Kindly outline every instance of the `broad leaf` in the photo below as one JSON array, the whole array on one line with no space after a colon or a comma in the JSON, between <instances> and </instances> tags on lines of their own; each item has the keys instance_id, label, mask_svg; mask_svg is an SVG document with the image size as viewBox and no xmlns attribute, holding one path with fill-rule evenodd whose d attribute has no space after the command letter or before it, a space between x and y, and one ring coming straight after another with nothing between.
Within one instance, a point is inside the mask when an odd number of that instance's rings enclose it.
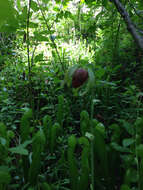
<instances>
[{"instance_id":1,"label":"broad leaf","mask_svg":"<svg viewBox=\"0 0 143 190\"><path fill-rule=\"evenodd\" d=\"M9 148L9 150L10 152L22 155L28 155L28 150L22 147L24 146L20 145L18 146L13 148Z\"/></svg>"},{"instance_id":2,"label":"broad leaf","mask_svg":"<svg viewBox=\"0 0 143 190\"><path fill-rule=\"evenodd\" d=\"M124 139L123 142L123 146L126 147L133 144L135 141L134 139L130 138L126 139Z\"/></svg>"}]
</instances>

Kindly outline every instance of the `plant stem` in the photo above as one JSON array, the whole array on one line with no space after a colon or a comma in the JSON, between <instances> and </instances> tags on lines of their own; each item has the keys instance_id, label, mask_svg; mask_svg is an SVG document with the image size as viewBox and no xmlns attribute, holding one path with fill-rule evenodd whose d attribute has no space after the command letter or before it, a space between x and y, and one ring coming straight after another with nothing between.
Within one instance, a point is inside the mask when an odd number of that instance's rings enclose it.
<instances>
[{"instance_id":1,"label":"plant stem","mask_svg":"<svg viewBox=\"0 0 143 190\"><path fill-rule=\"evenodd\" d=\"M28 65L28 73L29 87L29 99L30 105L33 111L34 111L34 104L32 95L32 91L31 76L31 69L30 54L30 44L29 33L29 29L30 15L31 1L32 0L29 0L28 6L27 21L27 33L26 38L27 36L27 43L26 41L27 45L27 51Z\"/></svg>"},{"instance_id":2,"label":"plant stem","mask_svg":"<svg viewBox=\"0 0 143 190\"><path fill-rule=\"evenodd\" d=\"M30 57L30 52L29 48L30 44L29 35L29 26L30 14L31 0L29 0L28 14L27 17L27 51L28 63L29 77L29 79L31 74L31 70Z\"/></svg>"},{"instance_id":3,"label":"plant stem","mask_svg":"<svg viewBox=\"0 0 143 190\"><path fill-rule=\"evenodd\" d=\"M94 171L95 173L94 168L95 170L94 163L94 139L92 139L91 142L91 148L90 146L91 150L91 178L92 190L95 190L95 175ZM93 136L93 123L92 123L94 111L94 105L93 98L93 94L92 92L91 99L91 127L90 125L91 129L91 133Z\"/></svg>"},{"instance_id":4,"label":"plant stem","mask_svg":"<svg viewBox=\"0 0 143 190\"><path fill-rule=\"evenodd\" d=\"M141 190L141 186L140 181L142 180L140 174L140 167L139 160L137 152L137 145L138 147L137 141L138 135L137 126L135 126L135 153L137 165L138 180L138 189ZM142 101L138 100L137 109L137 119L139 116L139 110L141 102Z\"/></svg>"}]
</instances>

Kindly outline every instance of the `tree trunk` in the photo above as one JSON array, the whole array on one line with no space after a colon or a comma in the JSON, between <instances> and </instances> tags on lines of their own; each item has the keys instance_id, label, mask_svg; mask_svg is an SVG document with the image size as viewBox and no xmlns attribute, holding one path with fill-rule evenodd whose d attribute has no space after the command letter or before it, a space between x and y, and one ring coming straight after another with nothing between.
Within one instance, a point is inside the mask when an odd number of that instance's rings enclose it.
<instances>
[{"instance_id":1,"label":"tree trunk","mask_svg":"<svg viewBox=\"0 0 143 190\"><path fill-rule=\"evenodd\" d=\"M128 31L130 32L135 41L139 47L143 50L143 37L138 34L135 26L130 17L128 13L119 0L113 0L112 2L114 3L118 11L124 20L127 26Z\"/></svg>"}]
</instances>

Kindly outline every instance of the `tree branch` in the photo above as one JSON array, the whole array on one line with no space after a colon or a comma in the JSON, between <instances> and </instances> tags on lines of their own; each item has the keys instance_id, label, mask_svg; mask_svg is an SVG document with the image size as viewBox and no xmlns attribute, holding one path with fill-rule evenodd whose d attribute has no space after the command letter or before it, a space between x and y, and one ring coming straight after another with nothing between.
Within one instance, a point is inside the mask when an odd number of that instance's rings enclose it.
<instances>
[{"instance_id":1,"label":"tree branch","mask_svg":"<svg viewBox=\"0 0 143 190\"><path fill-rule=\"evenodd\" d=\"M119 0L113 0L113 2L115 5L118 11L124 20L127 26L128 31L130 32L135 41L139 47L143 50L143 37L138 34L136 30L136 28L134 24L130 18L129 14L128 13Z\"/></svg>"}]
</instances>

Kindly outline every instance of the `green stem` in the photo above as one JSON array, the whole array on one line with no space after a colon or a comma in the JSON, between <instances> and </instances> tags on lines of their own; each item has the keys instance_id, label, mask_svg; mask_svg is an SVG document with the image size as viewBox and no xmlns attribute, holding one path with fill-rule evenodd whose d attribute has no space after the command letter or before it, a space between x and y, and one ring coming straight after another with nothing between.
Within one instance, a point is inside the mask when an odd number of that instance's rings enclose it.
<instances>
[{"instance_id":1,"label":"green stem","mask_svg":"<svg viewBox=\"0 0 143 190\"><path fill-rule=\"evenodd\" d=\"M92 138L91 143L91 148L90 146L91 152L91 178L92 190L95 190L95 173L94 169L95 171L94 162L94 142ZM90 125L91 129L91 133L93 136L93 124L92 123L94 111L94 105L93 98L93 94L92 92L91 99L91 127Z\"/></svg>"},{"instance_id":2,"label":"green stem","mask_svg":"<svg viewBox=\"0 0 143 190\"><path fill-rule=\"evenodd\" d=\"M32 0L29 0L29 2L28 7L29 5L28 9L27 22L27 51L28 65L28 73L29 87L29 99L30 105L33 111L34 111L34 106L32 91L31 75L31 69L30 54L30 44L29 33L29 29L30 15L31 1Z\"/></svg>"},{"instance_id":3,"label":"green stem","mask_svg":"<svg viewBox=\"0 0 143 190\"><path fill-rule=\"evenodd\" d=\"M139 180L138 181L138 189L141 190L141 185L140 181L142 180L140 174L140 169L139 160L137 152L137 145L138 147L137 140L138 134L137 130L137 126L135 126L135 152L137 167L137 171ZM137 119L139 116L139 110L141 102L142 101L138 100L137 109Z\"/></svg>"},{"instance_id":4,"label":"green stem","mask_svg":"<svg viewBox=\"0 0 143 190\"><path fill-rule=\"evenodd\" d=\"M30 57L30 52L29 48L30 44L29 35L29 26L30 14L31 0L29 0L29 5L27 19L27 51L28 63L29 77L30 79L31 70Z\"/></svg>"},{"instance_id":5,"label":"green stem","mask_svg":"<svg viewBox=\"0 0 143 190\"><path fill-rule=\"evenodd\" d=\"M95 178L94 175L95 177L94 170L94 151L93 146L94 148L93 144L93 140L92 139L91 146L91 178L92 190L95 190Z\"/></svg>"}]
</instances>

